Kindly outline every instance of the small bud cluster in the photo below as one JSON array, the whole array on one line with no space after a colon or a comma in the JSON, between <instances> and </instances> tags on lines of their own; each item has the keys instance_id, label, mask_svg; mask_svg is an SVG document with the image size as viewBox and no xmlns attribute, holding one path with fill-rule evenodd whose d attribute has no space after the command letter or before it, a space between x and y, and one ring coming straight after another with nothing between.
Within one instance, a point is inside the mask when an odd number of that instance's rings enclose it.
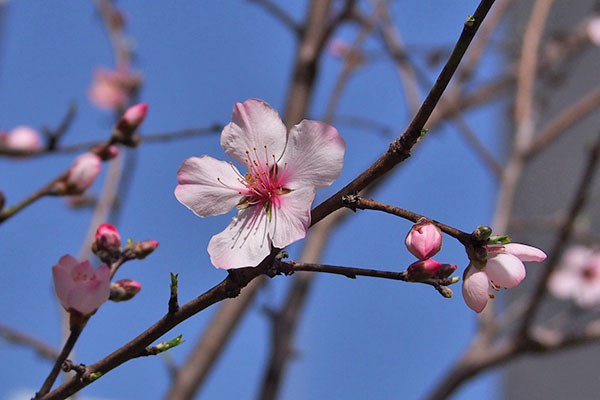
<instances>
[{"instance_id":1,"label":"small bud cluster","mask_svg":"<svg viewBox=\"0 0 600 400\"><path fill-rule=\"evenodd\" d=\"M410 281L420 282L430 279L448 279L458 267L456 265L442 264L431 258L440 251L442 244L442 233L438 226L424 218L422 218L413 225L406 237L405 242L407 249L420 260L410 265L407 270L407 279Z\"/></svg>"}]
</instances>

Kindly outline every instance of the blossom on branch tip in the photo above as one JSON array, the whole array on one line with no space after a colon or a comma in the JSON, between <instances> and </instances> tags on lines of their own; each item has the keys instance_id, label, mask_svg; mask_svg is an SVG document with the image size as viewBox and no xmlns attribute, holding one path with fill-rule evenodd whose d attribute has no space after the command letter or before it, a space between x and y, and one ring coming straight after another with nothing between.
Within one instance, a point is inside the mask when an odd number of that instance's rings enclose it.
<instances>
[{"instance_id":1,"label":"blossom on branch tip","mask_svg":"<svg viewBox=\"0 0 600 400\"><path fill-rule=\"evenodd\" d=\"M600 304L600 252L584 246L573 246L566 251L562 257L557 269L551 276L548 282L548 290L556 297L562 299L572 299L579 306L583 308L597 308Z\"/></svg>"},{"instance_id":2,"label":"blossom on branch tip","mask_svg":"<svg viewBox=\"0 0 600 400\"><path fill-rule=\"evenodd\" d=\"M82 193L90 187L100 173L101 169L101 161L100 157L93 153L88 152L77 157L70 168L66 181L67 189L72 194Z\"/></svg>"},{"instance_id":3,"label":"blossom on branch tip","mask_svg":"<svg viewBox=\"0 0 600 400\"><path fill-rule=\"evenodd\" d=\"M546 258L546 254L541 250L534 247L516 243L511 243L502 245L487 245L488 259L484 268L480 269L471 264L467 268L464 273L462 291L465 302L469 307L478 313L484 310L490 296L490 288L497 290L502 287L509 289L517 286L526 277L526 272L523 261L534 261L538 262L542 261Z\"/></svg>"},{"instance_id":4,"label":"blossom on branch tip","mask_svg":"<svg viewBox=\"0 0 600 400\"><path fill-rule=\"evenodd\" d=\"M18 126L2 137L2 141L7 148L15 150L30 151L36 151L41 149L43 145L42 140L39 133L33 129L27 126Z\"/></svg>"},{"instance_id":5,"label":"blossom on branch tip","mask_svg":"<svg viewBox=\"0 0 600 400\"><path fill-rule=\"evenodd\" d=\"M97 251L106 250L116 249L120 248L121 244L121 238L119 233L115 226L111 224L107 223L103 223L97 228L92 246L95 252Z\"/></svg>"},{"instance_id":6,"label":"blossom on branch tip","mask_svg":"<svg viewBox=\"0 0 600 400\"><path fill-rule=\"evenodd\" d=\"M440 251L442 244L442 237L441 230L435 225L425 219L422 219L415 223L405 238L405 245L410 252L420 260L425 260L430 258Z\"/></svg>"},{"instance_id":7,"label":"blossom on branch tip","mask_svg":"<svg viewBox=\"0 0 600 400\"><path fill-rule=\"evenodd\" d=\"M304 237L310 224L310 213L317 189L329 186L341 173L345 148L345 143L335 128L322 122L305 120L296 125L288 132L276 111L263 100L251 99L235 105L231 122L222 131L221 144L227 154L247 168L248 172L243 174L230 162L220 161L208 156L193 157L184 161L178 171L178 185L175 190L175 197L198 216L203 217L224 214L237 206L238 212L226 229L211 238L208 249L213 265L218 268L231 269L258 265L270 252L272 247L282 248Z\"/></svg>"},{"instance_id":8,"label":"blossom on branch tip","mask_svg":"<svg viewBox=\"0 0 600 400\"><path fill-rule=\"evenodd\" d=\"M95 271L89 261L79 262L70 255L64 255L52 269L55 291L58 298L62 306L69 312L77 312L84 316L88 316L94 313L103 303L107 301L110 293L110 270L108 266L104 265Z\"/></svg>"}]
</instances>

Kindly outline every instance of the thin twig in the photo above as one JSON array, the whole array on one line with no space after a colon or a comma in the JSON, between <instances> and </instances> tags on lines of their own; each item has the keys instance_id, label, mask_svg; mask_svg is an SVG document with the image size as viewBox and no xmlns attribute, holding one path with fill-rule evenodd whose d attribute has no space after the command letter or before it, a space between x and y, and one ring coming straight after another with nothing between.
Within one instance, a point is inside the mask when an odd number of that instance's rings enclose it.
<instances>
[{"instance_id":1,"label":"thin twig","mask_svg":"<svg viewBox=\"0 0 600 400\"><path fill-rule=\"evenodd\" d=\"M49 345L32 336L16 330L13 328L0 324L0 336L4 338L7 341L11 343L22 345L31 349L42 358L48 359L53 361L57 359L59 352Z\"/></svg>"}]
</instances>

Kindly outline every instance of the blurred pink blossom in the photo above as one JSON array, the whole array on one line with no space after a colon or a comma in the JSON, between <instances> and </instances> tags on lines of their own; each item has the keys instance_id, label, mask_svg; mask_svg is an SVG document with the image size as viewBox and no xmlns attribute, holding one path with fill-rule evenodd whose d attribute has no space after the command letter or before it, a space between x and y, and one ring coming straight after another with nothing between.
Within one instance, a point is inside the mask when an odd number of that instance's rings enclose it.
<instances>
[{"instance_id":1,"label":"blurred pink blossom","mask_svg":"<svg viewBox=\"0 0 600 400\"><path fill-rule=\"evenodd\" d=\"M425 260L430 258L440 251L442 244L442 235L440 229L432 223L424 219L422 219L413 225L405 239L405 245L410 252L420 260Z\"/></svg>"},{"instance_id":2,"label":"blurred pink blossom","mask_svg":"<svg viewBox=\"0 0 600 400\"><path fill-rule=\"evenodd\" d=\"M552 274L548 283L548 290L556 297L562 299L573 299L577 305L584 308L594 308L600 306L600 252L584 246L573 246L565 252L560 262L556 271Z\"/></svg>"},{"instance_id":3,"label":"blurred pink blossom","mask_svg":"<svg viewBox=\"0 0 600 400\"><path fill-rule=\"evenodd\" d=\"M3 136L2 141L6 147L14 150L33 151L39 150L43 147L42 140L39 133L33 129L27 126L18 126Z\"/></svg>"},{"instance_id":4,"label":"blurred pink blossom","mask_svg":"<svg viewBox=\"0 0 600 400\"><path fill-rule=\"evenodd\" d=\"M64 255L52 269L55 291L63 307L69 312L75 311L85 316L93 314L103 303L107 301L110 293L110 271L109 267L105 265L101 266L98 270L94 270L89 261L79 262L70 255Z\"/></svg>"},{"instance_id":5,"label":"blurred pink blossom","mask_svg":"<svg viewBox=\"0 0 600 400\"><path fill-rule=\"evenodd\" d=\"M193 157L184 161L178 171L178 185L175 190L175 195L180 202L201 217L224 214L235 207L240 211L224 231L212 237L207 248L214 267L226 269L256 266L268 255L273 247L282 248L304 237L310 224L310 213L317 189L328 186L340 175L342 169L345 143L335 128L322 122L304 120L292 128L289 133L275 110L263 100L252 99L235 105L231 123L224 128L221 137L221 144L228 155L248 168L247 174L241 174L232 163L217 160L209 156Z\"/></svg>"},{"instance_id":6,"label":"blurred pink blossom","mask_svg":"<svg viewBox=\"0 0 600 400\"><path fill-rule=\"evenodd\" d=\"M485 268L481 270L471 264L467 268L464 273L463 280L462 292L465 302L470 308L478 313L484 310L490 296L490 287L496 290L502 287L509 289L517 286L526 277L526 272L523 261L534 261L538 262L542 261L546 258L546 254L541 250L534 247L516 243L511 243L503 245L487 245L488 259Z\"/></svg>"},{"instance_id":7,"label":"blurred pink blossom","mask_svg":"<svg viewBox=\"0 0 600 400\"><path fill-rule=\"evenodd\" d=\"M88 95L92 103L101 109L110 110L120 110L126 105L132 92L141 84L141 76L126 69L112 70L104 68L98 68L94 73L94 79L88 91Z\"/></svg>"},{"instance_id":8,"label":"blurred pink blossom","mask_svg":"<svg viewBox=\"0 0 600 400\"><path fill-rule=\"evenodd\" d=\"M148 109L148 105L145 103L141 103L130 107L126 110L121 119L130 126L133 127L137 127L143 122L146 117Z\"/></svg>"},{"instance_id":9,"label":"blurred pink blossom","mask_svg":"<svg viewBox=\"0 0 600 400\"><path fill-rule=\"evenodd\" d=\"M588 21L586 28L586 32L589 39L591 43L597 46L600 46L600 17L595 17Z\"/></svg>"},{"instance_id":10,"label":"blurred pink blossom","mask_svg":"<svg viewBox=\"0 0 600 400\"><path fill-rule=\"evenodd\" d=\"M72 189L76 192L83 192L91 186L101 171L101 158L95 154L89 152L81 155L76 158L69 171L66 180L68 190Z\"/></svg>"},{"instance_id":11,"label":"blurred pink blossom","mask_svg":"<svg viewBox=\"0 0 600 400\"><path fill-rule=\"evenodd\" d=\"M333 38L328 41L326 48L327 52L332 56L338 58L344 58L351 49L347 42L341 39L337 38Z\"/></svg>"}]
</instances>

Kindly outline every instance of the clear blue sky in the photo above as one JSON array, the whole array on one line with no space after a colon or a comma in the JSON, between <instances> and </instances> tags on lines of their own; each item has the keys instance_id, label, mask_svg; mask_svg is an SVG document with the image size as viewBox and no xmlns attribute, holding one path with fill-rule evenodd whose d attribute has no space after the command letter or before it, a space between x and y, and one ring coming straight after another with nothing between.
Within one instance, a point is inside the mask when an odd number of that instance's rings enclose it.
<instances>
[{"instance_id":1,"label":"clear blue sky","mask_svg":"<svg viewBox=\"0 0 600 400\"><path fill-rule=\"evenodd\" d=\"M283 389L282 399L414 399L422 397L465 348L475 329L475 316L464 304L457 284L454 299L444 299L427 286L365 278L352 280L336 276L319 276L298 331L297 352ZM156 3L134 0L122 2L137 49L136 67L146 76L140 98L151 106L142 133L153 133L229 122L234 103L258 96L282 111L295 50L295 39L286 29L253 3L241 0ZM125 200L118 228L124 237L159 240L160 248L145 261L128 263L116 276L142 282L143 290L132 302L104 305L89 323L77 346L77 361L91 364L128 341L163 315L167 308L169 272L180 273L180 302L188 301L224 278L226 273L211 266L206 249L210 237L224 228L233 214L199 220L173 197L177 168L186 157L205 154L225 160L217 134L174 142L141 146L130 194ZM96 66L114 66L112 52L92 1L28 1L8 2L0 44L0 130L20 125L56 127L73 99L79 104L78 116L64 140L64 144L107 138L112 116L93 107L85 96ZM0 296L0 321L60 347L58 305L52 289L51 267L65 253L77 255L91 215L90 211L69 209L62 198L45 198L0 227L0 260L3 273ZM432 132L375 198L429 216L467 231L490 221L494 203L494 181L451 128L441 127ZM254 399L268 350L269 326L261 308L278 305L292 278L276 277L257 298L199 397ZM402 244L410 223L373 212L360 212L337 231L322 261L332 264L402 270L414 260ZM390 126L397 135L410 121L394 67L384 58L362 68L352 79L338 113L369 118ZM478 1L423 0L396 2L393 11L409 47L418 52L433 44L453 44L466 17L474 11ZM161 398L170 380L162 357L131 361L89 386L83 394L104 399ZM69 166L75 154L20 161L0 160L0 188L12 205ZM23 390L37 390L51 366L27 349L0 343L3 361L0 376L0 399ZM392 138L341 123L337 128L348 144L343 174L333 186L319 194L320 199L345 184L385 151ZM309 117L320 119L341 62L325 55ZM182 334L188 342L168 353L178 363L182 362L214 310L210 309L175 328L164 340ZM470 124L491 148L497 147L495 136L499 118L497 110L485 109L470 117ZM455 399L495 399L495 379L488 375L456 394ZM460 265L460 274L468 261L463 249L448 237L437 260ZM301 19L306 1L279 1L295 18ZM338 37L352 39L353 27L341 30ZM484 67L488 73L497 67L489 57ZM104 175L89 191L98 195ZM371 39L367 47L378 52L381 44ZM300 246L289 248L293 258ZM428 72L433 79L438 67Z\"/></svg>"}]
</instances>

